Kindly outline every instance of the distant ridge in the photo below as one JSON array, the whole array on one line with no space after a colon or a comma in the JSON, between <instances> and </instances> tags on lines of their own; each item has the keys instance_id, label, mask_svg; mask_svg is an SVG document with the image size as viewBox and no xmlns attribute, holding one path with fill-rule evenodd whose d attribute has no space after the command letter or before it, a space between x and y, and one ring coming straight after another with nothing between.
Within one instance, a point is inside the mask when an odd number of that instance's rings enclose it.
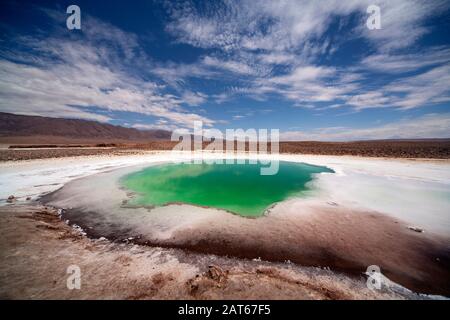
<instances>
[{"instance_id":1,"label":"distant ridge","mask_svg":"<svg viewBox=\"0 0 450 320\"><path fill-rule=\"evenodd\" d=\"M19 137L40 137L42 141L52 143L65 142L86 140L87 141L137 141L170 140L171 132L163 130L141 130L92 121L87 120L55 118L38 116L19 115L0 112L0 136L4 142L8 137L13 141Z\"/></svg>"}]
</instances>

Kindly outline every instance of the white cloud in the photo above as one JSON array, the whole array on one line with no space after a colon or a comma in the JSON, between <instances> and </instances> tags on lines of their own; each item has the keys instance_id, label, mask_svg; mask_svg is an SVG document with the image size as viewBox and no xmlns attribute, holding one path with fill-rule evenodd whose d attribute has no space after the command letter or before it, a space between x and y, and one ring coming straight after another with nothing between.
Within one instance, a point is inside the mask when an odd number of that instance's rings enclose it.
<instances>
[{"instance_id":1,"label":"white cloud","mask_svg":"<svg viewBox=\"0 0 450 320\"><path fill-rule=\"evenodd\" d=\"M446 102L450 101L450 64L449 64L434 68L421 74L400 80L385 87L385 90L391 93L402 94L401 98L394 102L394 105L403 109L409 109L429 105L429 104Z\"/></svg>"},{"instance_id":2,"label":"white cloud","mask_svg":"<svg viewBox=\"0 0 450 320\"><path fill-rule=\"evenodd\" d=\"M385 0L378 3L381 8L381 24L382 26L380 30L370 30L364 26L360 28L362 35L372 41L376 46L379 51L386 52L409 47L424 35L431 32L431 28L424 23L428 18L444 13L449 7L448 1L444 0L425 1L417 0L398 0L394 1Z\"/></svg>"},{"instance_id":3,"label":"white cloud","mask_svg":"<svg viewBox=\"0 0 450 320\"><path fill-rule=\"evenodd\" d=\"M436 48L431 48L424 52L413 53L409 54L394 54L380 53L366 57L361 62L361 67L374 71L389 73L399 73L413 71L421 68L428 67L450 62L450 48L442 47L438 47Z\"/></svg>"},{"instance_id":4,"label":"white cloud","mask_svg":"<svg viewBox=\"0 0 450 320\"><path fill-rule=\"evenodd\" d=\"M271 52L269 53L265 53L258 56L258 57L263 63L279 65L287 64L288 65L294 63L297 59L295 55L294 54L279 52Z\"/></svg>"},{"instance_id":5,"label":"white cloud","mask_svg":"<svg viewBox=\"0 0 450 320\"><path fill-rule=\"evenodd\" d=\"M135 35L126 33L114 27L86 16L83 21L90 24L86 29L86 37L71 39L56 37L34 39L26 38L18 38L21 46L28 47L31 51L30 55L22 54L18 62L14 52L2 53L0 60L0 110L6 112L51 116L73 117L109 121L109 116L95 114L88 109L94 107L109 111L118 111L133 112L163 118L178 126L191 126L194 120L201 120L207 125L212 125L214 120L183 110L183 104L201 104L206 97L200 93L185 93L185 99L163 92L164 87L152 81L144 80L131 68L138 67L142 64L147 65L148 59L141 51ZM129 67L128 62L134 65Z\"/></svg>"},{"instance_id":6,"label":"white cloud","mask_svg":"<svg viewBox=\"0 0 450 320\"><path fill-rule=\"evenodd\" d=\"M192 78L200 78L207 79L219 76L216 72L210 69L206 68L200 63L193 64L189 64L177 63L170 62L163 65L156 66L149 72L151 72L163 80L167 83L176 88L180 88L184 83L185 79Z\"/></svg>"},{"instance_id":7,"label":"white cloud","mask_svg":"<svg viewBox=\"0 0 450 320\"><path fill-rule=\"evenodd\" d=\"M450 138L450 113L444 114L430 114L414 119L407 119L381 126L359 129L340 127L324 128L311 131L288 131L280 134L281 141L302 141L306 140L315 141L346 141L380 139L404 139L427 138Z\"/></svg>"},{"instance_id":8,"label":"white cloud","mask_svg":"<svg viewBox=\"0 0 450 320\"><path fill-rule=\"evenodd\" d=\"M235 61L226 61L220 60L216 58L208 56L207 56L203 59L203 63L207 66L226 70L234 73L241 74L246 74L248 75L255 74L255 71L247 64L241 62Z\"/></svg>"},{"instance_id":9,"label":"white cloud","mask_svg":"<svg viewBox=\"0 0 450 320\"><path fill-rule=\"evenodd\" d=\"M389 104L390 99L381 93L379 92L369 92L365 93L352 96L346 101L346 103L353 106L357 109L373 108L382 107L386 106L388 102Z\"/></svg>"},{"instance_id":10,"label":"white cloud","mask_svg":"<svg viewBox=\"0 0 450 320\"><path fill-rule=\"evenodd\" d=\"M130 126L132 127L139 130L164 130L169 131L180 130L179 126L174 125L170 125L166 120L161 120L161 119L152 124L147 124L137 123Z\"/></svg>"},{"instance_id":11,"label":"white cloud","mask_svg":"<svg viewBox=\"0 0 450 320\"><path fill-rule=\"evenodd\" d=\"M313 66L301 66L303 67L298 67L294 69L291 73L287 75L274 77L270 79L270 81L277 84L293 86L297 86L301 87L306 82L314 81L318 79L322 79L332 75L335 73L335 70L332 68Z\"/></svg>"},{"instance_id":12,"label":"white cloud","mask_svg":"<svg viewBox=\"0 0 450 320\"><path fill-rule=\"evenodd\" d=\"M347 95L356 90L358 86L355 82L356 77L349 77L347 73L338 70L330 67L323 67L308 65L304 65L293 68L290 72L283 75L257 79L253 83L246 91L257 96L263 97L268 94L278 94L294 102L294 105L303 104L309 104L322 101L327 102L333 101L337 99L344 99Z\"/></svg>"},{"instance_id":13,"label":"white cloud","mask_svg":"<svg viewBox=\"0 0 450 320\"><path fill-rule=\"evenodd\" d=\"M424 35L432 31L426 23L428 18L439 15L450 8L450 4L443 0L430 1L404 0L391 1L383 0L376 2L381 8L382 30L369 30L366 26L367 8L374 1L366 0L347 0L309 1L305 0L259 1L244 0L240 1L207 2L200 12L195 5L185 2L180 6L168 4L172 15L172 21L167 28L179 41L203 48L215 49L218 54L201 58L197 65L204 69L214 70L221 69L234 74L235 83L232 89L214 96L219 104L239 94L244 94L256 100L265 100L269 94L276 94L297 104L312 105L317 102L329 102L333 104L348 105L356 109L386 107L409 108L446 101L447 92L435 80L423 85L427 92L422 99L415 91L424 93L425 89L419 90L415 83L407 83L401 95L388 84L377 82L371 78L373 71L398 75L406 72L417 71L426 72L423 68L435 68L449 62L450 48L442 46L414 53L405 53L404 49L409 49ZM349 68L320 67L320 59L337 51L340 44L346 41L349 35L352 39L363 38L369 40L368 48L375 52L370 56L364 57ZM348 27L350 14L358 21L354 29L342 36L338 33ZM328 38L327 33L335 21L339 21L339 30L333 30L334 39ZM223 73L217 72L214 77L223 77ZM424 83L417 76L417 82Z\"/></svg>"},{"instance_id":14,"label":"white cloud","mask_svg":"<svg viewBox=\"0 0 450 320\"><path fill-rule=\"evenodd\" d=\"M386 107L408 109L450 101L450 70L449 66L450 48L442 46L412 53L403 49L410 49L417 39L431 30L425 24L427 18L437 15L450 5L444 1L384 0L378 2L382 9L382 30L369 30L365 27L366 9L372 1L350 0L308 1L304 0L260 1L230 1L206 1L202 11L198 11L195 5L167 3L173 21L166 28L179 41L210 50L193 63L156 62L146 55L140 45L138 36L88 16L83 17L84 32L67 39L57 32L55 37L34 39L21 37L22 45L30 49L30 53L0 50L0 110L17 113L80 117L108 121L108 113L96 114L87 109L94 106L106 111L123 111L155 116L160 119L155 125L169 127L192 127L192 121L199 120L210 126L221 122L198 114L201 108L189 113L185 106L200 106L210 99L221 104L241 94L263 102L273 94L288 100L295 106L323 110L345 106L358 110ZM358 20L358 27L344 35L356 39L361 36L369 41L368 50L372 49L373 54L355 62L351 67L334 67L323 63L346 39L340 39L339 31L349 25L347 18L351 15ZM215 80L224 91L205 94L189 86L192 78ZM371 78L373 71L386 73L394 77L381 80ZM338 21L338 30L328 29ZM331 30L335 38L328 37Z\"/></svg>"},{"instance_id":15,"label":"white cloud","mask_svg":"<svg viewBox=\"0 0 450 320\"><path fill-rule=\"evenodd\" d=\"M254 50L259 49L273 51L283 51L300 47L314 38L320 38L327 30L333 18L338 16L345 17L356 13L360 18L360 26L357 30L359 34L374 42L385 49L391 49L409 46L421 36L430 31L423 23L429 17L444 12L449 6L445 0L428 1L408 0L398 0L394 1L382 0L375 3L381 7L382 29L373 31L366 28L365 21L368 16L365 9L374 2L370 0L349 0L345 1L333 0L322 1L292 0L277 1L265 0L259 1L244 0L240 1L208 2L202 12L198 11L195 5L183 2L180 6L168 4L172 14L173 21L166 29L177 36L180 41L204 48L220 48L226 50L233 50L237 49Z\"/></svg>"},{"instance_id":16,"label":"white cloud","mask_svg":"<svg viewBox=\"0 0 450 320\"><path fill-rule=\"evenodd\" d=\"M352 106L358 110L371 108L390 107L406 110L414 108L423 107L438 103L450 102L450 88L448 84L450 81L450 64L445 65L439 66L413 76L405 77L400 80L394 81L380 88L379 90L350 96L346 101L347 104Z\"/></svg>"},{"instance_id":17,"label":"white cloud","mask_svg":"<svg viewBox=\"0 0 450 320\"><path fill-rule=\"evenodd\" d=\"M182 100L186 103L191 106L196 106L200 105L206 101L207 99L207 95L204 94L199 92L185 91L182 96Z\"/></svg>"}]
</instances>

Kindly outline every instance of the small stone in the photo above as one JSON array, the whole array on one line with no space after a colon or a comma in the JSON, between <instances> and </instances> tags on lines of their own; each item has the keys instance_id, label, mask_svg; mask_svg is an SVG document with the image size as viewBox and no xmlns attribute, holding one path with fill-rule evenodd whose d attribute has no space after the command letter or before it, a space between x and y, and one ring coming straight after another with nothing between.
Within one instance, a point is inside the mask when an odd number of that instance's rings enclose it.
<instances>
[{"instance_id":1,"label":"small stone","mask_svg":"<svg viewBox=\"0 0 450 320\"><path fill-rule=\"evenodd\" d=\"M27 197L26 200L29 201L31 200L31 197Z\"/></svg>"},{"instance_id":2,"label":"small stone","mask_svg":"<svg viewBox=\"0 0 450 320\"><path fill-rule=\"evenodd\" d=\"M424 231L424 230L418 227L412 226L408 226L408 230L409 229L416 232L421 233L425 232Z\"/></svg>"},{"instance_id":3,"label":"small stone","mask_svg":"<svg viewBox=\"0 0 450 320\"><path fill-rule=\"evenodd\" d=\"M207 273L208 277L218 282L219 283L226 281L227 277L227 272L223 270L219 267L217 266L211 265L209 266L208 267L208 271Z\"/></svg>"},{"instance_id":4,"label":"small stone","mask_svg":"<svg viewBox=\"0 0 450 320\"><path fill-rule=\"evenodd\" d=\"M12 203L16 201L16 199L14 195L10 195L7 199L7 200L8 203Z\"/></svg>"}]
</instances>

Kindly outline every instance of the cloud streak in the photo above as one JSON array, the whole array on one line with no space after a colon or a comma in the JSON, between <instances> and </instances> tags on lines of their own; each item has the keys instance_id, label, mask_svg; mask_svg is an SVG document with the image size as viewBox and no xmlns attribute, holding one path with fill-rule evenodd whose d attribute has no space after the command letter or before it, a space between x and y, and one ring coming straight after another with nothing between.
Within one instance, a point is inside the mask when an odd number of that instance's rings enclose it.
<instances>
[{"instance_id":1,"label":"cloud streak","mask_svg":"<svg viewBox=\"0 0 450 320\"><path fill-rule=\"evenodd\" d=\"M406 53L402 50L409 48L425 35L431 32L431 28L425 24L427 20L449 10L450 4L444 1L378 1L382 14L382 30L367 30L365 22L368 16L366 10L372 1L256 1L243 1L207 2L201 11L189 1L176 5L168 4L173 20L166 28L180 42L201 48L216 50L216 55L203 57L197 65L204 70L220 69L234 74L240 81L236 81L232 90L215 95L217 103L222 103L237 95L246 95L257 100L264 100L273 95L280 96L296 105L323 102L348 106L357 110L389 107L403 109L421 107L444 101L450 93L435 81L427 82L433 73L447 78L450 59L450 48L446 46L432 47L416 53ZM341 37L360 38L368 41L372 54L364 56L350 68L323 66L320 59L334 54L344 40L338 36L345 25L351 29ZM395 76L381 84L373 80L373 72ZM349 24L350 16L358 22L354 25ZM330 34L338 34L332 43ZM396 85L398 81L404 85L401 89ZM219 77L224 75L219 72L215 75ZM408 72L416 72L413 77Z\"/></svg>"},{"instance_id":2,"label":"cloud streak","mask_svg":"<svg viewBox=\"0 0 450 320\"><path fill-rule=\"evenodd\" d=\"M190 126L193 121L203 121L205 125L215 124L213 120L192 112L185 111L182 105L198 105L205 101L206 95L187 91L180 97L173 94L164 92L165 87L154 81L145 80L135 71L136 66L144 65L148 67L149 59L142 51L134 34L128 34L113 26L89 17L84 18L85 35L72 37L45 37L36 39L24 37L17 39L21 46L30 50L32 54L21 54L17 60L15 52L3 52L0 61L0 109L5 112L51 116L71 117L107 121L111 120L109 116L94 113L88 108L98 108L109 112L120 111L147 115L167 120L180 127ZM134 69L128 68L130 63L134 64Z\"/></svg>"},{"instance_id":3,"label":"cloud streak","mask_svg":"<svg viewBox=\"0 0 450 320\"><path fill-rule=\"evenodd\" d=\"M325 128L309 131L287 131L279 135L282 141L349 141L361 140L382 139L407 139L430 138L450 138L450 113L444 114L430 114L414 119L405 119L401 121L384 125L362 129L358 128L335 127L331 128Z\"/></svg>"},{"instance_id":4,"label":"cloud streak","mask_svg":"<svg viewBox=\"0 0 450 320\"><path fill-rule=\"evenodd\" d=\"M254 118L256 123L268 123L254 105L268 104L273 110L282 109L286 116L274 118L288 122L291 114L318 114L335 116L342 108L344 113L362 113L378 108L402 110L406 116L409 110L422 108L417 114L430 113L450 102L450 44L421 45L420 40L433 31L428 19L439 17L450 8L449 1L387 0L378 1L382 15L382 30L366 29L367 7L372 0L282 1L223 0L194 3L190 1L164 2L163 9L167 10L169 18L161 28L164 37L158 39L158 55L166 51L173 60L153 58L143 35L127 31L83 13L83 32L69 32L62 27L66 17L61 10L41 9L56 27L34 33L34 37L16 34L0 44L0 110L14 113L90 119L107 122L122 114L135 118L141 116L151 123L132 123L128 125L143 129L154 128L191 128L193 121L203 121L205 126L213 127L225 124L221 116L229 118L244 126L252 123L249 118ZM382 129L373 127L368 131L349 129L364 136L394 136L394 124ZM337 125L324 131L306 133L312 137L345 138L345 134L336 129ZM231 107L241 111L230 118L225 109ZM175 51L180 48L187 51L187 58ZM294 136L302 136L300 132L289 132ZM431 111L426 111L426 107L436 107ZM242 110L252 110L252 116ZM395 130L403 130L406 123ZM417 131L426 135L433 132ZM427 126L432 122L422 120Z\"/></svg>"}]
</instances>

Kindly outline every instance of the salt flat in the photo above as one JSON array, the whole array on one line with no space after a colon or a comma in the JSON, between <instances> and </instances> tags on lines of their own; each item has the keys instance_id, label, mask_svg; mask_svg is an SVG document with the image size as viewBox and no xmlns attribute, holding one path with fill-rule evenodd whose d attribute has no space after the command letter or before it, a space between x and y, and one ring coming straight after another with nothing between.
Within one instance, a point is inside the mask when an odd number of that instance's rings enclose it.
<instances>
[{"instance_id":1,"label":"salt flat","mask_svg":"<svg viewBox=\"0 0 450 320\"><path fill-rule=\"evenodd\" d=\"M1 164L0 192L4 204L9 194L18 197L17 204L28 204L26 198L37 199L46 194L43 201L52 206L64 209L62 219L82 227L90 238L104 237L114 241L130 241L139 245L170 247L205 254L278 262L289 261L301 266L326 267L353 276L360 275L370 265L379 265L390 279L416 292L449 295L450 290L443 279L449 279L450 209L450 161L436 161L305 155L265 155L261 159L300 162L329 167L336 173L318 173L310 184L310 190L305 198L292 198L274 205L263 217L255 219L244 218L219 209L176 204L159 207L137 207L128 205L127 200L133 196L118 183L121 176L147 166L170 162L178 162L202 157L206 159L247 158L248 155L199 154L162 152L144 152L135 156L84 157L25 161ZM425 232L415 232L411 227L419 228Z\"/></svg>"},{"instance_id":2,"label":"salt flat","mask_svg":"<svg viewBox=\"0 0 450 320\"><path fill-rule=\"evenodd\" d=\"M315 190L320 193L320 198L325 200L355 207L375 210L401 219L423 228L430 232L435 232L445 235L450 235L450 160L418 160L367 158L343 156L295 155L264 156L286 161L302 162L325 166L334 170L337 174L325 174L318 176L314 183ZM182 160L192 156L188 154L175 154L171 152L149 152L138 155L124 157L120 156L99 156L36 160L0 163L0 200L3 204L9 195L13 195L23 200L27 197L38 198L41 194L55 191L69 181L97 173L130 166ZM206 159L232 157L229 155L201 154Z\"/></svg>"}]
</instances>

